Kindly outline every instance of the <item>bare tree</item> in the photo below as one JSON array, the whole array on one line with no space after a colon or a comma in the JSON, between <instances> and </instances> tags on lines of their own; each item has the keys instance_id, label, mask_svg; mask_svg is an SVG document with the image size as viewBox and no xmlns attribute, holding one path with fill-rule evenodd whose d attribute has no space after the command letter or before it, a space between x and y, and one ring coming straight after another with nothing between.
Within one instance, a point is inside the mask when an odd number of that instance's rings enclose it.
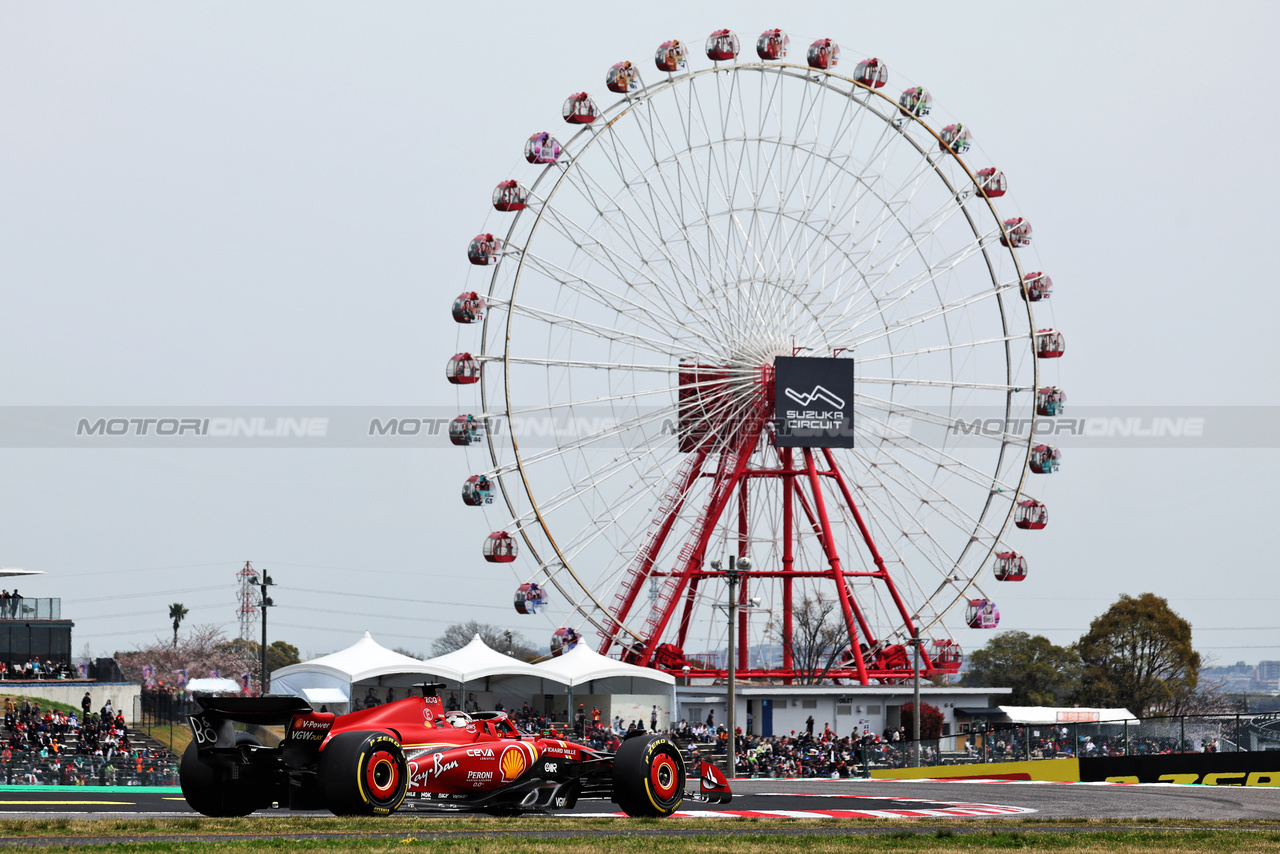
<instances>
[{"instance_id":1,"label":"bare tree","mask_svg":"<svg viewBox=\"0 0 1280 854\"><path fill-rule=\"evenodd\" d=\"M806 596L793 611L792 640L788 643L785 639L781 626L774 622L770 624L769 631L779 639L792 658L793 666L801 684L812 684L821 682L839 661L842 652L847 645L847 635L842 621L830 619L837 603L818 595L812 598Z\"/></svg>"},{"instance_id":2,"label":"bare tree","mask_svg":"<svg viewBox=\"0 0 1280 854\"><path fill-rule=\"evenodd\" d=\"M497 651L524 661L534 661L541 657L537 651L520 632L505 630L498 626L480 623L473 620L465 623L449 625L441 636L432 641L432 656L442 655L466 646L478 634L486 645Z\"/></svg>"}]
</instances>

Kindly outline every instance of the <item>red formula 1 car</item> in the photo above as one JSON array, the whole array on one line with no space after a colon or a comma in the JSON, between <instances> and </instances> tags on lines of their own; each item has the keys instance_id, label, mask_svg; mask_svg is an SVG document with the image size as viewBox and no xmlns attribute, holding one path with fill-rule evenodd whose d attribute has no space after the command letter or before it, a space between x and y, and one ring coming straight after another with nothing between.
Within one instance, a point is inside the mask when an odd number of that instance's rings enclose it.
<instances>
[{"instance_id":1,"label":"red formula 1 car","mask_svg":"<svg viewBox=\"0 0 1280 854\"><path fill-rule=\"evenodd\" d=\"M711 764L701 762L699 788L686 793L687 770L678 746L665 736L640 733L626 739L615 754L567 741L521 734L504 712L446 713L431 685L423 695L340 716L314 710L301 698L278 696L255 698L196 696L203 712L189 717L194 738L182 756L179 782L189 806L208 816L239 816L276 804L294 809L327 809L338 815L390 815L409 798L417 805L505 814L534 810L571 809L580 798L608 798L633 817L659 817L672 815L685 799L727 804L732 796L725 776ZM287 727L279 747L266 747L250 734L234 730L237 721L253 725Z\"/></svg>"}]
</instances>

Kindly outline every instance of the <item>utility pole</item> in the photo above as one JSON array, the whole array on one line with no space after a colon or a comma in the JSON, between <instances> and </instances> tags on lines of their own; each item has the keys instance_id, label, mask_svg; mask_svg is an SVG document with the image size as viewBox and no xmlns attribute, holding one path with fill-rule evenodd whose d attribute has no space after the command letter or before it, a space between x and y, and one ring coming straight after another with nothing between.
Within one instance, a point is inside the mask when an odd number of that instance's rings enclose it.
<instances>
[{"instance_id":1,"label":"utility pole","mask_svg":"<svg viewBox=\"0 0 1280 854\"><path fill-rule=\"evenodd\" d=\"M917 627L913 632L911 643L913 648L913 680L914 684L913 701L913 735L916 767L920 766L921 740L921 707L920 684L920 639Z\"/></svg>"},{"instance_id":2,"label":"utility pole","mask_svg":"<svg viewBox=\"0 0 1280 854\"><path fill-rule=\"evenodd\" d=\"M267 656L267 609L275 604L268 594L268 587L275 584L264 568L259 582L260 594L260 604L262 623L262 629L260 653L261 661L260 695L266 695L268 687L268 681L266 660Z\"/></svg>"},{"instance_id":3,"label":"utility pole","mask_svg":"<svg viewBox=\"0 0 1280 854\"><path fill-rule=\"evenodd\" d=\"M740 578L740 573L751 570L751 561L747 558L737 558L730 554L728 570L722 570L722 564L717 560L711 561L710 566L715 571L723 571L729 587L728 619L727 718L728 739L727 744L727 777L733 777L736 772L736 739L735 735L736 715L736 656L735 641L737 601L737 588Z\"/></svg>"}]
</instances>

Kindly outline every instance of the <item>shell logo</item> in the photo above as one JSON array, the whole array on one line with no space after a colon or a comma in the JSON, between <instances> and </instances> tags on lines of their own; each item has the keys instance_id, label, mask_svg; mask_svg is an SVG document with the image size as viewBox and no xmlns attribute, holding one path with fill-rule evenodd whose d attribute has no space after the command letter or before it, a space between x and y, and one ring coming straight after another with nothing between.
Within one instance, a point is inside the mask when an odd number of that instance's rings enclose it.
<instances>
[{"instance_id":1,"label":"shell logo","mask_svg":"<svg viewBox=\"0 0 1280 854\"><path fill-rule=\"evenodd\" d=\"M503 782L510 782L515 780L526 770L528 763L524 750L518 745L511 745L506 748L501 755L499 762Z\"/></svg>"}]
</instances>

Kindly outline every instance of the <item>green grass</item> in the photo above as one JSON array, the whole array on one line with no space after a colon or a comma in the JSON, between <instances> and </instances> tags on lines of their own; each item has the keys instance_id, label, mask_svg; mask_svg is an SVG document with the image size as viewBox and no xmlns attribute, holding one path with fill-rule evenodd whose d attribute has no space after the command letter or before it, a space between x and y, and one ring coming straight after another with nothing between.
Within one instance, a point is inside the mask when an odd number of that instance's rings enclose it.
<instances>
[{"instance_id":1,"label":"green grass","mask_svg":"<svg viewBox=\"0 0 1280 854\"><path fill-rule=\"evenodd\" d=\"M32 705L39 704L42 712L58 710L68 713L74 712L78 717L82 712L81 708L40 697L33 697L17 694L0 694L0 709L3 709L3 700L10 697L19 708L24 699L28 700Z\"/></svg>"},{"instance_id":2,"label":"green grass","mask_svg":"<svg viewBox=\"0 0 1280 854\"><path fill-rule=\"evenodd\" d=\"M590 851L636 854L870 854L927 851L931 854L979 854L1013 849L1030 852L1149 852L1153 854L1245 854L1280 851L1280 822L1221 822L969 819L943 823L877 820L713 819L638 820L525 817L514 819L480 817L356 819L271 814L244 819L168 818L0 820L0 842L18 839L65 840L67 844L39 845L42 851L83 851L87 846L113 852L235 852L261 850L324 852L378 852L424 850L463 854L509 854L516 843L522 854L585 854Z\"/></svg>"}]
</instances>

